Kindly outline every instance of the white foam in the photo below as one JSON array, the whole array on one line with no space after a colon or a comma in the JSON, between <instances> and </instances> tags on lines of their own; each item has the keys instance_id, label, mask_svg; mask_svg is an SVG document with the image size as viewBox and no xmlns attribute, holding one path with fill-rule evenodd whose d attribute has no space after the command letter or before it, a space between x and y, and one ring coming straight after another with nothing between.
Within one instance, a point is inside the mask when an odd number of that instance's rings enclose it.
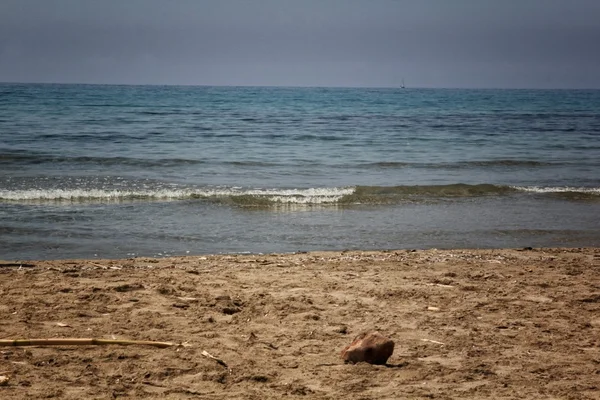
<instances>
[{"instance_id":1,"label":"white foam","mask_svg":"<svg viewBox=\"0 0 600 400\"><path fill-rule=\"evenodd\" d=\"M285 190L277 189L255 190L248 190L245 194L264 197L267 197L269 201L278 203L297 204L320 204L335 203L345 196L353 193L355 189L353 188L312 188L308 189L289 189Z\"/></svg>"},{"instance_id":2,"label":"white foam","mask_svg":"<svg viewBox=\"0 0 600 400\"><path fill-rule=\"evenodd\" d=\"M271 202L282 204L322 204L335 203L345 196L353 193L355 189L353 187L339 188L320 188L298 189L241 189L235 188L204 190L193 193L199 196L216 197L254 196L258 198L263 198Z\"/></svg>"},{"instance_id":3,"label":"white foam","mask_svg":"<svg viewBox=\"0 0 600 400\"><path fill-rule=\"evenodd\" d=\"M9 191L0 189L0 199L11 201L114 201L141 199L174 200L195 197L231 197L247 195L251 196L262 197L270 201L280 203L311 204L334 203L344 196L354 192L354 188L321 188L299 189L244 189L236 187L234 188L179 189L118 190L92 189L34 189Z\"/></svg>"},{"instance_id":4,"label":"white foam","mask_svg":"<svg viewBox=\"0 0 600 400\"><path fill-rule=\"evenodd\" d=\"M0 191L0 199L16 201L52 201L69 200L73 201L80 200L119 200L141 198L170 199L180 198L189 196L188 191L184 190L169 190L165 189L153 190L133 190L135 191L119 190L87 189L29 189L27 190L5 191Z\"/></svg>"},{"instance_id":5,"label":"white foam","mask_svg":"<svg viewBox=\"0 0 600 400\"><path fill-rule=\"evenodd\" d=\"M571 187L567 186L563 187L550 187L528 186L512 186L512 188L520 191L538 193L583 193L587 194L600 195L600 188L576 187Z\"/></svg>"}]
</instances>

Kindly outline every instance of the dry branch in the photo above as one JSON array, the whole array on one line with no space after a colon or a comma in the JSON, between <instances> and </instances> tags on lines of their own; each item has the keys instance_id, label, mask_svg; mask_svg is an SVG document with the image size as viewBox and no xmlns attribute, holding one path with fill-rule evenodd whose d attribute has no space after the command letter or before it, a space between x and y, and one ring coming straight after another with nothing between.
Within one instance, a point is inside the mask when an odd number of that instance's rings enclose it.
<instances>
[{"instance_id":1,"label":"dry branch","mask_svg":"<svg viewBox=\"0 0 600 400\"><path fill-rule=\"evenodd\" d=\"M14 340L6 339L0 339L0 346L52 346L75 345L144 345L164 348L182 345L171 342L160 342L150 341L128 340L106 339L82 338L53 338L51 339L18 339Z\"/></svg>"},{"instance_id":2,"label":"dry branch","mask_svg":"<svg viewBox=\"0 0 600 400\"><path fill-rule=\"evenodd\" d=\"M421 341L433 343L441 345L445 345L445 343L439 341L428 339L421 339Z\"/></svg>"},{"instance_id":3,"label":"dry branch","mask_svg":"<svg viewBox=\"0 0 600 400\"><path fill-rule=\"evenodd\" d=\"M201 354L206 357L214 360L219 364L229 369L229 366L222 360L212 355L206 351L202 351L202 353Z\"/></svg>"},{"instance_id":4,"label":"dry branch","mask_svg":"<svg viewBox=\"0 0 600 400\"><path fill-rule=\"evenodd\" d=\"M0 263L0 268L3 267L12 267L27 268L31 268L35 267L35 264L25 263L12 263L2 262L4 263Z\"/></svg>"}]
</instances>

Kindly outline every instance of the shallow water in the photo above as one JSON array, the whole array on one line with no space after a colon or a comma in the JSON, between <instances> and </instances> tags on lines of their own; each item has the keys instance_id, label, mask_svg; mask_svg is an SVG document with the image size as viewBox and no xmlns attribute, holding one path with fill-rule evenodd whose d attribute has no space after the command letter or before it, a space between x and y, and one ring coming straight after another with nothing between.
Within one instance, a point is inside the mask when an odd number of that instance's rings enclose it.
<instances>
[{"instance_id":1,"label":"shallow water","mask_svg":"<svg viewBox=\"0 0 600 400\"><path fill-rule=\"evenodd\" d=\"M455 247L595 246L600 244L600 91L268 88L2 84L0 88L0 259L149 256L241 252L283 252L317 250Z\"/></svg>"}]
</instances>

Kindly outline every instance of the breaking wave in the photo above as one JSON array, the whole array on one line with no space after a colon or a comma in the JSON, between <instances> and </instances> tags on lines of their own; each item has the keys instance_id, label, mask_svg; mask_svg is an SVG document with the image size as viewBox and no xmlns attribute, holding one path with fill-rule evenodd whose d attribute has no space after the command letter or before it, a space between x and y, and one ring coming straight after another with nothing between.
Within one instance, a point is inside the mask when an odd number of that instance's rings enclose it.
<instances>
[{"instance_id":1,"label":"breaking wave","mask_svg":"<svg viewBox=\"0 0 600 400\"><path fill-rule=\"evenodd\" d=\"M271 206L296 204L297 205L358 205L363 204L370 205L399 204L405 202L423 202L442 199L456 199L489 196L504 196L518 193L542 195L559 195L567 200L600 199L600 188L572 187L513 186L486 184L453 184L447 185L377 186L361 186L297 189L247 189L234 187L226 188L165 188L128 190L124 189L42 189L0 190L0 202L42 203L61 202L84 203L108 202L202 200L241 206Z\"/></svg>"},{"instance_id":2,"label":"breaking wave","mask_svg":"<svg viewBox=\"0 0 600 400\"><path fill-rule=\"evenodd\" d=\"M124 190L118 189L34 189L9 191L5 190L0 191L0 200L4 201L21 202L97 202L153 201L167 201L200 199L211 200L219 202L243 205L265 205L281 203L310 204L319 204L336 203L344 196L351 194L355 190L351 188L321 188L299 189L243 189L239 188L163 189Z\"/></svg>"}]
</instances>

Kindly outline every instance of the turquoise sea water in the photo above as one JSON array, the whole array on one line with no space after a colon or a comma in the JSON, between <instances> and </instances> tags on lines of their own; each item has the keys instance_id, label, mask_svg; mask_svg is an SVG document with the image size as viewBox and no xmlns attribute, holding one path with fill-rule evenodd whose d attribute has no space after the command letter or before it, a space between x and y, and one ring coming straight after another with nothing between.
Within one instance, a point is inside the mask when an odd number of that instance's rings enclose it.
<instances>
[{"instance_id":1,"label":"turquoise sea water","mask_svg":"<svg viewBox=\"0 0 600 400\"><path fill-rule=\"evenodd\" d=\"M0 84L0 259L29 259L182 255L189 254L360 249L439 248L457 247L600 246L600 91L540 90L374 89Z\"/></svg>"}]
</instances>

